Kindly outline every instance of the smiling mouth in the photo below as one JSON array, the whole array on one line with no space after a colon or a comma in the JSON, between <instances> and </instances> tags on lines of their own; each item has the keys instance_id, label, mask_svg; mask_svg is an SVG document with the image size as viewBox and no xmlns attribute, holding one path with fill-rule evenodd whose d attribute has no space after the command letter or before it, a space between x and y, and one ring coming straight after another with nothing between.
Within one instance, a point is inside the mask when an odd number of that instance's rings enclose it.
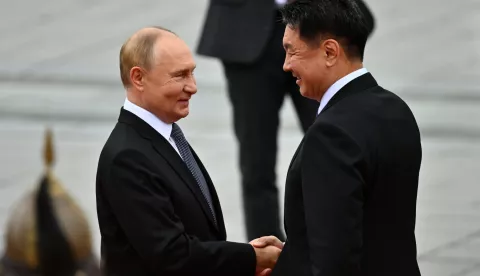
<instances>
[{"instance_id":1,"label":"smiling mouth","mask_svg":"<svg viewBox=\"0 0 480 276\"><path fill-rule=\"evenodd\" d=\"M297 79L297 80L301 80L302 79L294 74L291 75Z\"/></svg>"}]
</instances>

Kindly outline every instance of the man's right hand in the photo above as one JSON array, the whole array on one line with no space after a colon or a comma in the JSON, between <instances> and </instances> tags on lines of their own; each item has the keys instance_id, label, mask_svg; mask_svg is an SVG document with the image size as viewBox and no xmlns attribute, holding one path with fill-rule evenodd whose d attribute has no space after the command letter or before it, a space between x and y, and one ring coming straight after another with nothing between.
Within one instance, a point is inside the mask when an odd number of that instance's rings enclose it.
<instances>
[{"instance_id":1,"label":"man's right hand","mask_svg":"<svg viewBox=\"0 0 480 276\"><path fill-rule=\"evenodd\" d=\"M256 276L266 276L270 274L278 259L281 252L281 249L280 249L275 246L270 245L262 248L253 247L255 251L256 255L257 264L256 267Z\"/></svg>"},{"instance_id":2,"label":"man's right hand","mask_svg":"<svg viewBox=\"0 0 480 276\"><path fill-rule=\"evenodd\" d=\"M257 248L262 248L271 245L276 247L280 249L283 249L284 243L280 241L277 237L273 236L265 236L258 238L251 241L250 240L250 244Z\"/></svg>"}]
</instances>

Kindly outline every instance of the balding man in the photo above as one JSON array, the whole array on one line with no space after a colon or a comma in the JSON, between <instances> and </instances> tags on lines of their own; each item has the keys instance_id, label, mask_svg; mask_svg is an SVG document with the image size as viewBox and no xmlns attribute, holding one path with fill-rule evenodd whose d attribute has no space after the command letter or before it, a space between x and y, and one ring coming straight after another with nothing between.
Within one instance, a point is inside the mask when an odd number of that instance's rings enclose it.
<instances>
[{"instance_id":1,"label":"balding man","mask_svg":"<svg viewBox=\"0 0 480 276\"><path fill-rule=\"evenodd\" d=\"M99 160L96 187L98 217L102 240L102 256L105 275L178 275L245 276L268 272L280 254L280 249L274 246L255 248L250 244L227 242L224 222L219 201L210 177L198 157L190 146L176 122L189 114L189 99L198 91L193 74L195 64L190 49L177 35L165 29L154 27L140 30L124 43L120 52L120 65L121 77L127 96L116 125L102 150ZM281 247L279 239L271 238L271 243Z\"/></svg>"}]
</instances>

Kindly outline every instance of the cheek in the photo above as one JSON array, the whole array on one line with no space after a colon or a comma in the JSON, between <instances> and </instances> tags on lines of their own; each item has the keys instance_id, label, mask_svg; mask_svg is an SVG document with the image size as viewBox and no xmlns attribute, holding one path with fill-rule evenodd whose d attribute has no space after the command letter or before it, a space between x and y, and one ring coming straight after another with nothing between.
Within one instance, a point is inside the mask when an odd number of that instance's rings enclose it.
<instances>
[{"instance_id":1,"label":"cheek","mask_svg":"<svg viewBox=\"0 0 480 276\"><path fill-rule=\"evenodd\" d=\"M325 72L324 68L321 67L319 63L313 62L309 62L304 65L304 69L305 78L310 80L311 81L318 81L323 77L324 77Z\"/></svg>"},{"instance_id":2,"label":"cheek","mask_svg":"<svg viewBox=\"0 0 480 276\"><path fill-rule=\"evenodd\" d=\"M146 101L154 105L156 109L164 110L170 110L174 109L177 101L182 92L182 86L177 83L172 82L165 84L151 84L145 91L145 97Z\"/></svg>"},{"instance_id":3,"label":"cheek","mask_svg":"<svg viewBox=\"0 0 480 276\"><path fill-rule=\"evenodd\" d=\"M159 104L171 112L178 113L179 111L180 110L184 108L183 104L179 101L182 96L183 92L183 84L176 82L177 83L172 83L163 89Z\"/></svg>"},{"instance_id":4,"label":"cheek","mask_svg":"<svg viewBox=\"0 0 480 276\"><path fill-rule=\"evenodd\" d=\"M292 63L292 67L293 71L300 75L301 75L302 78L306 77L309 73L310 70L308 62L307 62L303 60L298 60Z\"/></svg>"},{"instance_id":5,"label":"cheek","mask_svg":"<svg viewBox=\"0 0 480 276\"><path fill-rule=\"evenodd\" d=\"M153 90L154 90L154 92L158 98L162 98L163 100L167 100L175 98L175 99L179 97L179 95L181 95L183 88L182 84L179 83L179 82L172 81L165 83L161 84L157 84Z\"/></svg>"}]
</instances>

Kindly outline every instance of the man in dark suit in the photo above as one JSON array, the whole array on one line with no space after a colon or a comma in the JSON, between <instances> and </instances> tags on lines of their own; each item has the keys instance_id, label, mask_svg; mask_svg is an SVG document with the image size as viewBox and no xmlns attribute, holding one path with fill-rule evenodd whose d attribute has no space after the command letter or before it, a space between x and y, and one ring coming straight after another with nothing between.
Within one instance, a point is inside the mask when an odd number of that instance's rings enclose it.
<instances>
[{"instance_id":1,"label":"man in dark suit","mask_svg":"<svg viewBox=\"0 0 480 276\"><path fill-rule=\"evenodd\" d=\"M281 45L285 26L281 21L279 9L288 0L211 0L197 51L202 55L218 58L222 63L228 86L229 97L233 107L234 130L239 144L240 164L244 214L248 240L267 235L284 236L280 226L278 194L275 171L277 152L277 137L279 122L279 112L286 94L290 96L294 105L303 131L307 130L314 120L319 102L302 97L299 93L293 77L282 70L282 66L285 52ZM361 2L362 8L370 18L371 29L373 30L374 21L369 9Z\"/></svg>"},{"instance_id":2,"label":"man in dark suit","mask_svg":"<svg viewBox=\"0 0 480 276\"><path fill-rule=\"evenodd\" d=\"M220 203L209 175L198 157L190 146L176 122L189 114L189 100L197 90L193 73L195 65L190 49L178 36L163 28L153 27L140 30L123 45L120 52L120 68L122 81L127 91L127 96L117 123L103 149L99 158L96 187L98 219L102 238L101 245L105 275L125 276L138 275L205 275L214 276L235 275L242 276L270 272L281 250L273 246L255 248L249 244L227 242L224 222ZM271 237L271 244L280 243L278 239Z\"/></svg>"},{"instance_id":3,"label":"man in dark suit","mask_svg":"<svg viewBox=\"0 0 480 276\"><path fill-rule=\"evenodd\" d=\"M354 0L299 0L285 6L283 12L284 21L287 25L283 41L286 52L284 70L291 72L296 79L302 95L320 102L317 118L305 135L291 162L286 180L285 203L285 225L287 240L271 276L383 276L420 276L416 255L415 225L417 190L422 153L419 129L413 114L407 105L401 98L379 86L374 78L363 66L364 49L370 31L364 15Z\"/></svg>"}]
</instances>

